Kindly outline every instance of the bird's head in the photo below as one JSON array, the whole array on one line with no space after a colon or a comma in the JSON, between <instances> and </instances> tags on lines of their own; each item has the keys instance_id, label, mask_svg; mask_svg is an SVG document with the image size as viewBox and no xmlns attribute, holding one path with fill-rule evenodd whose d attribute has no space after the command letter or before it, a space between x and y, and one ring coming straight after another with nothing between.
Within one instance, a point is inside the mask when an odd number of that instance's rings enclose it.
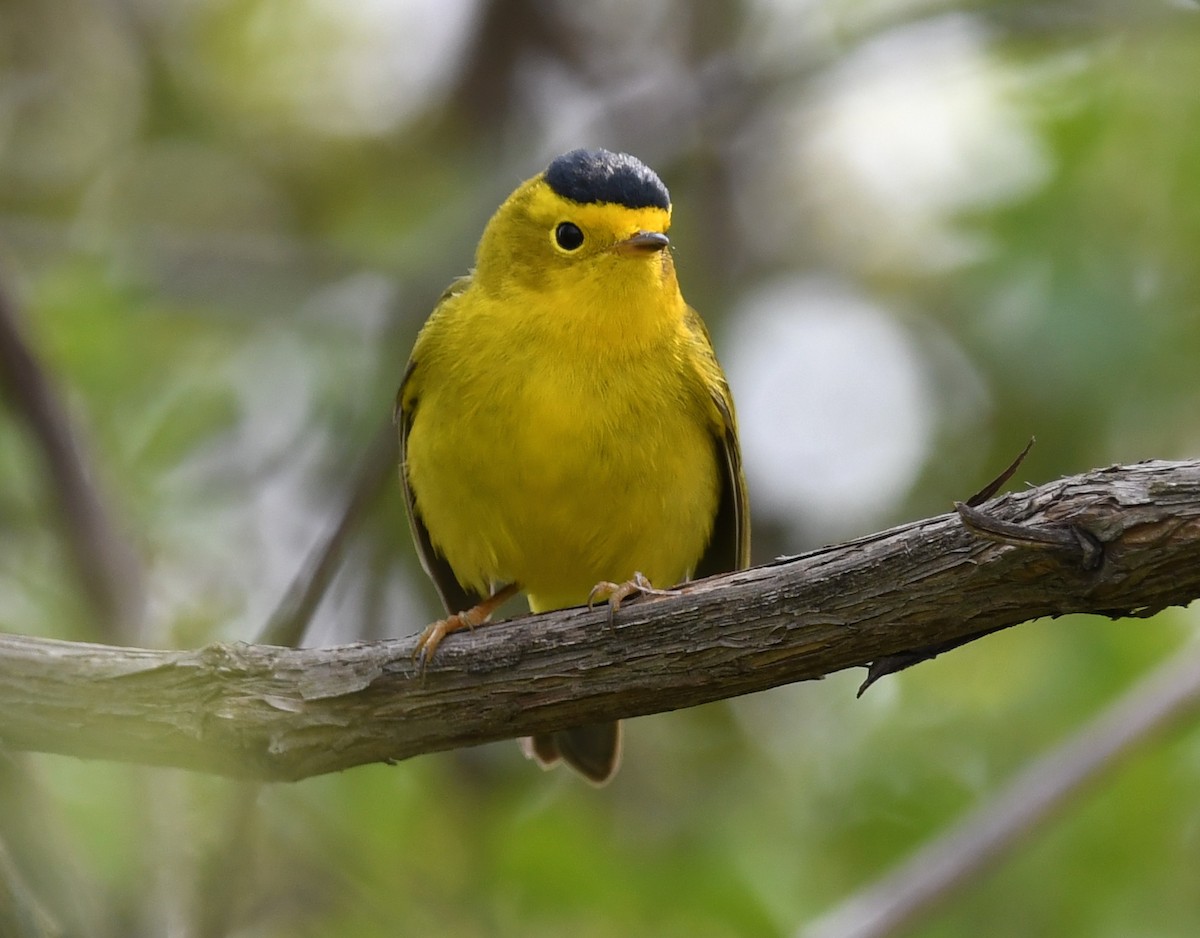
<instances>
[{"instance_id":1,"label":"bird's head","mask_svg":"<svg viewBox=\"0 0 1200 938\"><path fill-rule=\"evenodd\" d=\"M626 303L663 291L674 297L679 295L666 233L672 216L668 189L651 169L632 156L607 151L579 149L556 158L543 173L522 184L498 209L485 230L476 258L476 279L486 289L507 293L532 290L542 294L558 294L592 306L605 302Z\"/></svg>"}]
</instances>

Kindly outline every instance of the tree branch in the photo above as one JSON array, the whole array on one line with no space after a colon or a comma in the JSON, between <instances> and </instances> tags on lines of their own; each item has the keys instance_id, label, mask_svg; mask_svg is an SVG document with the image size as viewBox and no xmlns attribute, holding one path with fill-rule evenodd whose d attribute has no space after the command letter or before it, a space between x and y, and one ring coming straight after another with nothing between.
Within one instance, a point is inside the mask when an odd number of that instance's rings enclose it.
<instances>
[{"instance_id":1,"label":"tree branch","mask_svg":"<svg viewBox=\"0 0 1200 938\"><path fill-rule=\"evenodd\" d=\"M626 605L610 629L606 610L573 609L513 620L449 638L423 677L411 662L411 639L301 650L234 644L181 652L129 649L19 637L0 638L0 743L11 748L159 764L250 778L284 780L579 724L678 709L868 664L880 657L959 641L1035 618L1072 613L1141 616L1200 597L1200 461L1144 463L1095 471L1002 497L966 526L956 513L920 521L837 546L686 586L673 596Z\"/></svg>"}]
</instances>

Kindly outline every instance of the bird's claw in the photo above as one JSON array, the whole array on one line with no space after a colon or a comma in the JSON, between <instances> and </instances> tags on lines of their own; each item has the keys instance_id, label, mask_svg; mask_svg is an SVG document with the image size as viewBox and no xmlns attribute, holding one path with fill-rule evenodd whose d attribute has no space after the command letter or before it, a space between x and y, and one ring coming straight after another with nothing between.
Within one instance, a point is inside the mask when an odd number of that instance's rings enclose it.
<instances>
[{"instance_id":1,"label":"bird's claw","mask_svg":"<svg viewBox=\"0 0 1200 938\"><path fill-rule=\"evenodd\" d=\"M456 613L426 626L418 636L411 657L413 661L417 663L419 672L423 674L429 662L446 636L464 628L473 629L475 625L467 613Z\"/></svg>"},{"instance_id":2,"label":"bird's claw","mask_svg":"<svg viewBox=\"0 0 1200 938\"><path fill-rule=\"evenodd\" d=\"M643 594L663 596L670 595L672 591L655 588L644 574L637 570L630 580L619 583L608 581L602 581L596 584L589 593L587 605L589 609L593 608L596 602L602 600L606 601L609 607L608 624L612 625L615 614L624 600Z\"/></svg>"},{"instance_id":3,"label":"bird's claw","mask_svg":"<svg viewBox=\"0 0 1200 938\"><path fill-rule=\"evenodd\" d=\"M491 595L471 608L452 614L425 627L417 638L411 657L418 665L418 672L423 675L426 667L445 637L454 632L466 629L472 630L488 621L495 610L519 591L518 584L512 583L495 590Z\"/></svg>"}]
</instances>

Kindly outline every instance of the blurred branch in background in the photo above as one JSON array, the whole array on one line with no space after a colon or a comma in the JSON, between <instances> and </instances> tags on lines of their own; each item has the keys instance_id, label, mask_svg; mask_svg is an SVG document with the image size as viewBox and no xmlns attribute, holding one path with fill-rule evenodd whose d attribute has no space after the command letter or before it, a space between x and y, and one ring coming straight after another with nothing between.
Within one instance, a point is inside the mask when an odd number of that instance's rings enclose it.
<instances>
[{"instance_id":1,"label":"blurred branch in background","mask_svg":"<svg viewBox=\"0 0 1200 938\"><path fill-rule=\"evenodd\" d=\"M34 760L0 751L0 877L7 881L7 896L0 899L0 935L26 935L20 928L46 925L52 934L107 936L111 934L108 926L115 909L69 821L69 813L48 786L45 768Z\"/></svg>"},{"instance_id":2,"label":"blurred branch in background","mask_svg":"<svg viewBox=\"0 0 1200 938\"><path fill-rule=\"evenodd\" d=\"M1010 532L1004 543L975 536L957 516L940 516L781 562L689 585L671 597L622 609L617 628L605 628L607 611L574 609L489 626L447 644L424 675L412 663L412 641L390 641L308 650L221 644L188 653L126 649L16 637L0 638L0 742L11 748L175 766L245 778L286 780L500 739L692 706L868 664L880 657L980 634L1040 617L1076 612L1138 617L1200 597L1200 462L1154 462L1094 471L998 499L987 511ZM1044 535L1039 543L1012 544L1014 526ZM1049 547L1054 532L1079 533ZM1080 540L1096 545L1099 555L1079 548Z\"/></svg>"},{"instance_id":3,"label":"blurred branch in background","mask_svg":"<svg viewBox=\"0 0 1200 938\"><path fill-rule=\"evenodd\" d=\"M843 902L799 933L800 938L883 938L904 933L993 866L1040 825L1070 803L1071 798L1119 766L1122 759L1157 740L1163 733L1194 717L1200 706L1200 653L1192 647L1156 669L1062 744L1028 766L997 794L947 832L916 851L896 868Z\"/></svg>"},{"instance_id":4,"label":"blurred branch in background","mask_svg":"<svg viewBox=\"0 0 1200 938\"><path fill-rule=\"evenodd\" d=\"M61 938L63 931L61 926L38 901L26 885L4 846L0 842L0 933L11 938Z\"/></svg>"},{"instance_id":5,"label":"blurred branch in background","mask_svg":"<svg viewBox=\"0 0 1200 938\"><path fill-rule=\"evenodd\" d=\"M349 542L386 484L397 480L398 452L397 431L390 420L381 427L364 457L351 485L345 508L340 519L325 540L315 548L290 585L287 592L257 637L258 643L290 647L299 646L316 610L343 561Z\"/></svg>"},{"instance_id":6,"label":"blurred branch in background","mask_svg":"<svg viewBox=\"0 0 1200 938\"><path fill-rule=\"evenodd\" d=\"M48 487L55 503L63 535L83 594L89 602L96 635L117 643L137 641L144 605L140 563L97 491L97 471L86 464L66 411L52 382L27 344L16 305L6 285L0 282L0 390L14 412L26 426L43 459Z\"/></svg>"}]
</instances>

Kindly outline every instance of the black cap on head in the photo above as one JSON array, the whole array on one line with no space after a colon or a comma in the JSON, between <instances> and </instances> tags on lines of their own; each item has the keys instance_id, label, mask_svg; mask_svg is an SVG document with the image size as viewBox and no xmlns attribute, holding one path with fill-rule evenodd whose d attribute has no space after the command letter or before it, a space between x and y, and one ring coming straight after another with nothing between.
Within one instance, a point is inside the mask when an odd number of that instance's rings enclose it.
<instances>
[{"instance_id":1,"label":"black cap on head","mask_svg":"<svg viewBox=\"0 0 1200 938\"><path fill-rule=\"evenodd\" d=\"M576 149L556 158L546 170L545 177L550 188L560 196L581 203L615 203L631 208L657 207L666 210L670 205L670 197L667 189L655 172L633 156L601 149Z\"/></svg>"}]
</instances>

